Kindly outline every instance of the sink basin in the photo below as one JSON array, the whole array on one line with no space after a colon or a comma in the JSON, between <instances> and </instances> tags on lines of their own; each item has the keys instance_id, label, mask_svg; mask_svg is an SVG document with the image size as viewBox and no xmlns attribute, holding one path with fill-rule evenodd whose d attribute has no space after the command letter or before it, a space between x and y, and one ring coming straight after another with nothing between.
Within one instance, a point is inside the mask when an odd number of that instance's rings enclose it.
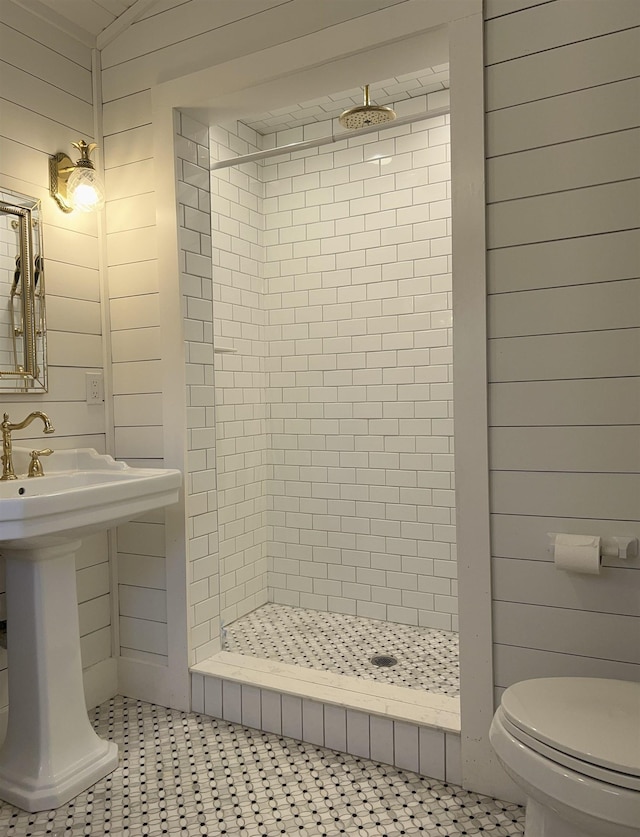
<instances>
[{"instance_id":1,"label":"sink basin","mask_svg":"<svg viewBox=\"0 0 640 837\"><path fill-rule=\"evenodd\" d=\"M76 588L75 554L83 536L122 523L153 509L177 502L182 475L177 470L132 468L88 448L55 452L45 464L47 475L0 482L0 553L6 562L9 687L9 711L7 735L0 751L0 799L31 812L57 808L114 770L119 762L116 744L99 739L91 727L85 707ZM29 450L14 447L14 466L17 474L28 470Z\"/></svg>"},{"instance_id":2,"label":"sink basin","mask_svg":"<svg viewBox=\"0 0 640 837\"><path fill-rule=\"evenodd\" d=\"M181 478L180 472L175 470L134 468L88 448L55 452L46 462L47 472L44 477L30 478L25 477L0 483L0 547L24 549L54 541L46 536L64 534L66 538L81 537L101 529L111 527L151 510L177 501ZM14 461L17 473L21 468L26 472L29 453L28 449L14 448Z\"/></svg>"}]
</instances>

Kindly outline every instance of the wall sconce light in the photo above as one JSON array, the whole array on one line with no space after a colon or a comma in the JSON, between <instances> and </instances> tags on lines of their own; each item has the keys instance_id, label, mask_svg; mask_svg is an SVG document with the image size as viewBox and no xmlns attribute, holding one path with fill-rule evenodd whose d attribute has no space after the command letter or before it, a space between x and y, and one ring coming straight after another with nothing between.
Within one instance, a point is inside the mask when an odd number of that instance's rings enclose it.
<instances>
[{"instance_id":1,"label":"wall sconce light","mask_svg":"<svg viewBox=\"0 0 640 837\"><path fill-rule=\"evenodd\" d=\"M98 146L94 143L87 144L84 139L70 144L80 151L81 157L74 164L67 154L60 152L49 158L50 181L50 193L62 210L67 213L76 210L86 212L103 208L105 202L104 187L92 161L89 156Z\"/></svg>"}]
</instances>

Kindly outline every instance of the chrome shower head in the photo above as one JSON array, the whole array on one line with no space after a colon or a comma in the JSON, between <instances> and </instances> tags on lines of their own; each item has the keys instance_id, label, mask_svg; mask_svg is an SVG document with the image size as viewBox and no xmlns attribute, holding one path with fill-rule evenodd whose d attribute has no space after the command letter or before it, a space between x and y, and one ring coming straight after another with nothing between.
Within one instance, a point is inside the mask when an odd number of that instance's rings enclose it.
<instances>
[{"instance_id":1,"label":"chrome shower head","mask_svg":"<svg viewBox=\"0 0 640 837\"><path fill-rule=\"evenodd\" d=\"M382 124L393 120L397 117L395 111L389 107L376 105L372 105L370 101L369 90L369 85L365 85L364 90L364 97L363 105L359 106L355 106L344 111L339 117L339 123L349 130L355 130L373 125Z\"/></svg>"}]
</instances>

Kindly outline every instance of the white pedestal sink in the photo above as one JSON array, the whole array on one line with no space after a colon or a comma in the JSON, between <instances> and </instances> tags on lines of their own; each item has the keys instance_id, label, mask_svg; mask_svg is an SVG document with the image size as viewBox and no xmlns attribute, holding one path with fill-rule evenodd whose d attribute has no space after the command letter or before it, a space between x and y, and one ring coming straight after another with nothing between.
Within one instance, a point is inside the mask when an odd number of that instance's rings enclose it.
<instances>
[{"instance_id":1,"label":"white pedestal sink","mask_svg":"<svg viewBox=\"0 0 640 837\"><path fill-rule=\"evenodd\" d=\"M81 536L125 522L147 511L177 502L181 479L179 470L132 468L90 449L55 452L47 476L0 482L0 553L6 560L9 687L9 711L7 736L0 752L0 798L31 813L60 806L115 769L118 761L117 745L98 738L91 726L85 709L76 592L75 556ZM13 449L17 468L23 450Z\"/></svg>"}]
</instances>

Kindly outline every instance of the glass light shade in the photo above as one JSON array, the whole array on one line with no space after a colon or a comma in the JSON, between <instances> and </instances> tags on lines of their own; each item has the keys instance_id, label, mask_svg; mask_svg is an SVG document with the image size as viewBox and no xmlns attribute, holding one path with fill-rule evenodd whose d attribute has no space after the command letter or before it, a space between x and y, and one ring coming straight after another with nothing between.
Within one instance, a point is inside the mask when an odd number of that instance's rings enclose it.
<instances>
[{"instance_id":1,"label":"glass light shade","mask_svg":"<svg viewBox=\"0 0 640 837\"><path fill-rule=\"evenodd\" d=\"M105 203L104 188L98 175L93 168L85 167L76 167L69 177L67 184L67 201L74 209L85 212L102 209Z\"/></svg>"}]
</instances>

